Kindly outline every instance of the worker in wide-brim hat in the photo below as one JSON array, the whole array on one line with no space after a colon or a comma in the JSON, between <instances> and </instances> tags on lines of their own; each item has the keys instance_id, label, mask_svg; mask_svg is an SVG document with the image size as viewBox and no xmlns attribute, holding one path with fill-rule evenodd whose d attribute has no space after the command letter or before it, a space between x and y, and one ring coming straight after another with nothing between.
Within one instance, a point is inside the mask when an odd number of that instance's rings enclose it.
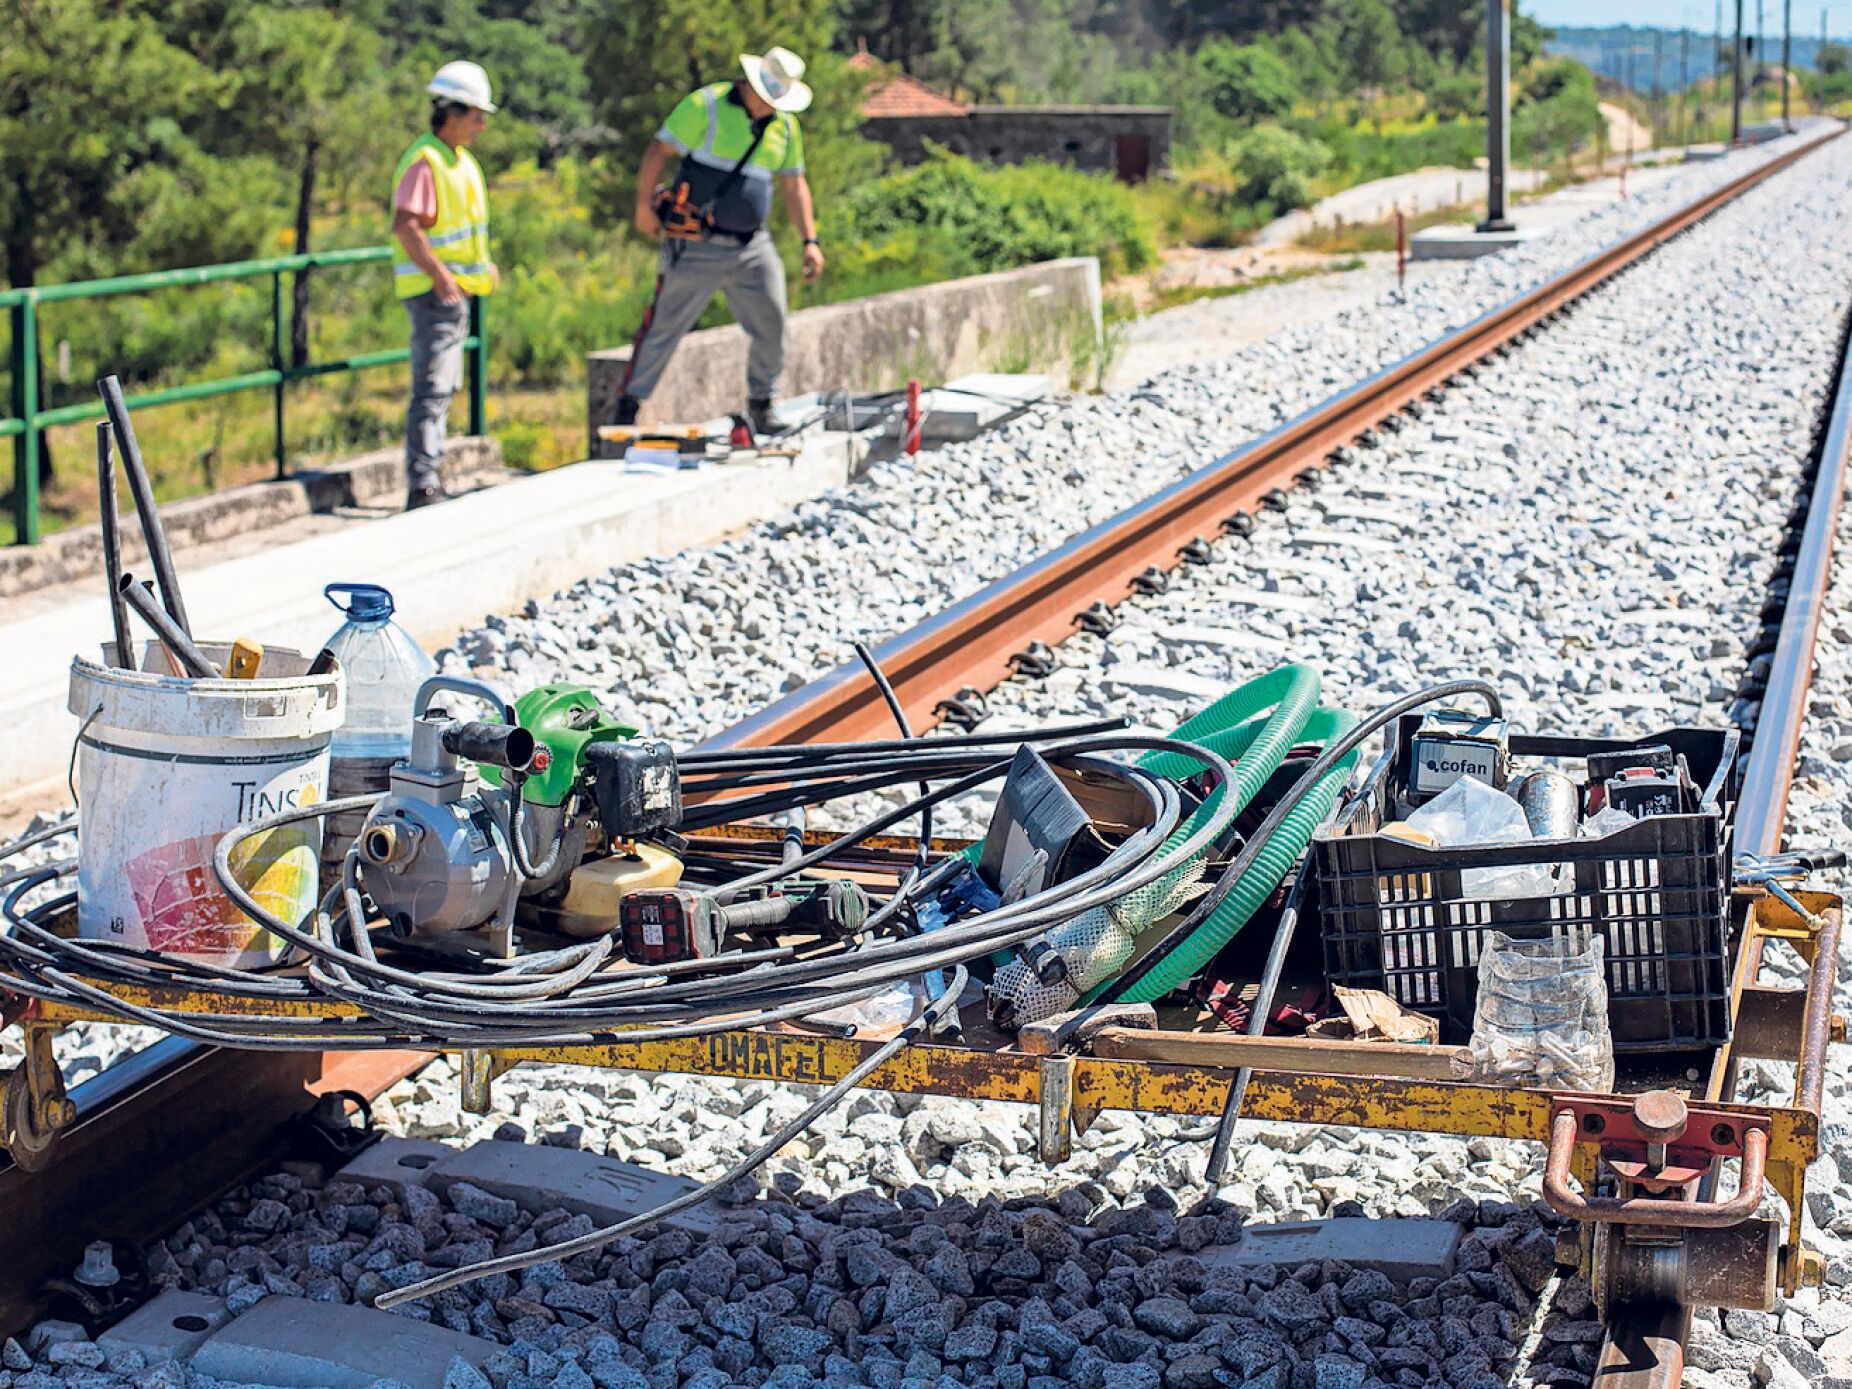
<instances>
[{"instance_id":1,"label":"worker in wide-brim hat","mask_svg":"<svg viewBox=\"0 0 1852 1389\"><path fill-rule=\"evenodd\" d=\"M614 420L629 425L660 379L678 343L717 291L748 336L747 412L756 435L780 432L772 404L786 352L786 288L783 267L766 228L775 184L803 242L802 264L805 281L816 280L825 266L804 168L801 130L795 115L809 108L813 91L802 81L806 63L791 51L775 46L762 55L740 55L740 76L704 86L680 101L648 146L639 169L635 226L645 236L663 241L656 293L636 337ZM662 174L672 154L681 156L675 178L662 186Z\"/></svg>"},{"instance_id":2,"label":"worker in wide-brim hat","mask_svg":"<svg viewBox=\"0 0 1852 1389\"><path fill-rule=\"evenodd\" d=\"M468 335L472 300L492 293L500 277L490 252L488 195L482 171L469 148L495 109L487 73L474 62L454 61L441 67L424 89L433 97L428 132L414 140L399 161L393 177L392 233L402 252L394 267L395 294L405 306L410 322L411 389L406 426L407 510L444 499L441 471L447 408L461 382L464 345Z\"/></svg>"}]
</instances>

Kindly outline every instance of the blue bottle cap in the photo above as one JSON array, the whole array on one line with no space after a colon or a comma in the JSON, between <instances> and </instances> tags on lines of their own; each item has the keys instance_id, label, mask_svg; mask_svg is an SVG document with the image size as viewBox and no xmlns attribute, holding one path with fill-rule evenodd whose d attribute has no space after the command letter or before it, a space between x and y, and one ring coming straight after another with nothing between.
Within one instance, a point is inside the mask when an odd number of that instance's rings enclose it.
<instances>
[{"instance_id":1,"label":"blue bottle cap","mask_svg":"<svg viewBox=\"0 0 1852 1389\"><path fill-rule=\"evenodd\" d=\"M324 595L335 606L356 621L379 621L389 618L395 610L394 600L388 590L379 585L360 583L330 583L324 587ZM337 593L350 595L350 603L344 604L336 597Z\"/></svg>"}]
</instances>

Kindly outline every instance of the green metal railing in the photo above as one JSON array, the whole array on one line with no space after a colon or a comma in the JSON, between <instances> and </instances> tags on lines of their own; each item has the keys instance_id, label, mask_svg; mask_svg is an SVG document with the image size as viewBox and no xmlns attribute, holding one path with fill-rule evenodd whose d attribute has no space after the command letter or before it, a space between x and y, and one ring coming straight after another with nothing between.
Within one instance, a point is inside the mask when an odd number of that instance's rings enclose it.
<instances>
[{"instance_id":1,"label":"green metal railing","mask_svg":"<svg viewBox=\"0 0 1852 1389\"><path fill-rule=\"evenodd\" d=\"M13 438L15 481L13 503L16 544L32 544L40 540L39 479L41 439L45 429L103 417L100 399L43 410L39 362L39 309L45 304L191 286L268 275L272 279L270 368L133 395L125 401L131 409L168 405L268 387L273 393L274 456L278 478L286 476L285 398L287 385L299 380L409 361L409 348L390 349L296 367L285 362L283 277L315 268L389 262L397 256L397 247L380 246L261 259L21 289L0 290L0 304L11 318L11 418L0 419L0 436ZM471 298L470 333L464 344L468 368L469 434L485 433L487 357L482 298Z\"/></svg>"}]
</instances>

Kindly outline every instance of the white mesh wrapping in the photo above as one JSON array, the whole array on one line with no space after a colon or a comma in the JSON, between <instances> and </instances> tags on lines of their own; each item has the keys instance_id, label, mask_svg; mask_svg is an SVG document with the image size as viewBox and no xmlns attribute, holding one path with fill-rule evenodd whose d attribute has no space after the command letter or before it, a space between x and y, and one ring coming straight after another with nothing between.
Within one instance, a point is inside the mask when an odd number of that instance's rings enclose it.
<instances>
[{"instance_id":1,"label":"white mesh wrapping","mask_svg":"<svg viewBox=\"0 0 1852 1389\"><path fill-rule=\"evenodd\" d=\"M1015 958L997 971L988 991L990 1014L1016 1028L1074 1008L1082 994L1119 973L1131 955L1138 936L1196 895L1204 863L1199 855L1177 870L1102 907L1086 911L1048 931L1046 940L1067 966L1067 978L1052 984L1044 983L1023 959Z\"/></svg>"}]
</instances>

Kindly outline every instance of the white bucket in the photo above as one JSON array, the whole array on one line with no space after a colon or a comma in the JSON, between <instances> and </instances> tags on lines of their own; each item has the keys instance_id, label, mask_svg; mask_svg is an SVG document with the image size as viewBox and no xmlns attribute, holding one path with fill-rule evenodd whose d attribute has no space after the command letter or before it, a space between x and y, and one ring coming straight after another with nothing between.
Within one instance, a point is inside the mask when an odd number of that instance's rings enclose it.
<instances>
[{"instance_id":1,"label":"white bucket","mask_svg":"<svg viewBox=\"0 0 1852 1389\"><path fill-rule=\"evenodd\" d=\"M306 659L297 651L266 647L256 680L195 680L170 676L163 652L150 642L142 662L156 669L131 671L73 658L67 706L81 724L77 759L80 839L78 926L79 938L110 941L223 967L254 968L278 962L286 945L235 907L218 886L211 862L221 837L239 823L326 798L331 736L342 722L343 686L340 672L308 676ZM231 861L238 880L268 912L294 925L317 904L321 822L313 820L247 840ZM206 643L203 651L223 669L231 647Z\"/></svg>"}]
</instances>

